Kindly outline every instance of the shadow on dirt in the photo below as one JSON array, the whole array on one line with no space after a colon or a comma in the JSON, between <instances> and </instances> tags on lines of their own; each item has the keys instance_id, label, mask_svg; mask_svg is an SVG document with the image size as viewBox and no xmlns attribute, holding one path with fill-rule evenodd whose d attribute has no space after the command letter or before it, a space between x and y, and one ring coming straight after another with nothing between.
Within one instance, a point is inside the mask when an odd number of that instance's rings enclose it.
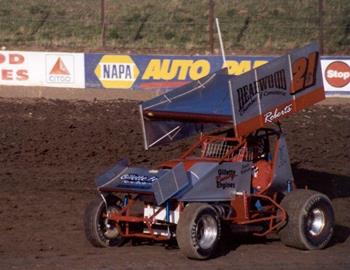
<instances>
[{"instance_id":1,"label":"shadow on dirt","mask_svg":"<svg viewBox=\"0 0 350 270\"><path fill-rule=\"evenodd\" d=\"M276 242L280 241L277 235L274 234L270 237L260 237L247 233L243 233L239 234L226 231L223 236L221 240L217 250L212 258L217 258L228 255L229 253L233 252L242 245L255 245L259 244L266 245ZM332 247L342 243L346 242L350 235L350 228L345 226L339 225L335 225L334 229L334 233L328 247ZM160 242L149 240L134 239L128 243L133 246L147 245L147 246L151 245L162 246L168 250L180 250L175 239L165 242Z\"/></svg>"},{"instance_id":2,"label":"shadow on dirt","mask_svg":"<svg viewBox=\"0 0 350 270\"><path fill-rule=\"evenodd\" d=\"M350 234L350 228L345 226L339 225L335 225L334 229L334 233L332 239L329 244L329 246L333 246L337 244L343 243L349 238Z\"/></svg>"},{"instance_id":3,"label":"shadow on dirt","mask_svg":"<svg viewBox=\"0 0 350 270\"><path fill-rule=\"evenodd\" d=\"M227 233L227 231L219 246L218 250L214 256L214 258L218 257L225 256L230 253L235 251L238 248L243 245L255 245L260 244L267 245L274 242L279 241L278 237L274 236L273 238L261 237L255 236L251 234L247 233Z\"/></svg>"},{"instance_id":4,"label":"shadow on dirt","mask_svg":"<svg viewBox=\"0 0 350 270\"><path fill-rule=\"evenodd\" d=\"M217 257L225 256L230 253L236 250L239 246L244 245L255 245L260 244L267 245L277 241L277 242L281 241L277 235L272 235L272 238L266 237L259 237L249 234L229 234L224 238L225 240L220 244L218 252L214 256L214 258ZM332 238L330 242L326 248L329 248L345 242L350 236L350 228L346 226L339 225L335 225L334 229L334 233Z\"/></svg>"},{"instance_id":5,"label":"shadow on dirt","mask_svg":"<svg viewBox=\"0 0 350 270\"><path fill-rule=\"evenodd\" d=\"M309 170L302 168L298 168L298 164L293 163L292 166L294 177L298 188L303 188L306 186L310 189L318 191L327 195L331 199L343 197L350 197L350 176L332 174L324 172L318 171Z\"/></svg>"}]
</instances>

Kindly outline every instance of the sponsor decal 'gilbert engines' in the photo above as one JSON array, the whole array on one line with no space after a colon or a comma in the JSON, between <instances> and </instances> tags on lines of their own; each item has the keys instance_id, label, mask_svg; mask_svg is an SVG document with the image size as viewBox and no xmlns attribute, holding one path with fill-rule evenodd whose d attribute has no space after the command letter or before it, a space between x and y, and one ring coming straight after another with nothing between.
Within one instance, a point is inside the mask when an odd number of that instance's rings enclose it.
<instances>
[{"instance_id":1,"label":"sponsor decal 'gilbert engines'","mask_svg":"<svg viewBox=\"0 0 350 270\"><path fill-rule=\"evenodd\" d=\"M216 187L219 189L225 189L230 188L234 189L235 188L235 184L233 181L236 176L236 171L234 170L220 169L218 170L218 174L216 177Z\"/></svg>"}]
</instances>

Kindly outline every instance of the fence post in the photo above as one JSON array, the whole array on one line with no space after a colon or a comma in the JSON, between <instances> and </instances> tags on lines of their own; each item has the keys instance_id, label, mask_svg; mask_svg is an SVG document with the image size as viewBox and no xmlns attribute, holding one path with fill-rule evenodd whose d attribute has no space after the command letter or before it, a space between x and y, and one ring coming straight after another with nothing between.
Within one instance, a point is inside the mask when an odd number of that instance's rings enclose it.
<instances>
[{"instance_id":1,"label":"fence post","mask_svg":"<svg viewBox=\"0 0 350 270\"><path fill-rule=\"evenodd\" d=\"M101 20L101 44L102 48L105 48L106 44L105 35L106 26L105 21L105 0L101 0L100 14Z\"/></svg>"},{"instance_id":2,"label":"fence post","mask_svg":"<svg viewBox=\"0 0 350 270\"><path fill-rule=\"evenodd\" d=\"M324 16L324 2L323 0L319 0L318 2L319 10L319 36L320 50L320 54L323 54L324 52L324 28L323 24Z\"/></svg>"},{"instance_id":3,"label":"fence post","mask_svg":"<svg viewBox=\"0 0 350 270\"><path fill-rule=\"evenodd\" d=\"M214 31L213 27L214 23L214 2L213 0L209 0L208 21L208 30L209 40L208 38L209 45L209 49L212 55L214 52Z\"/></svg>"}]
</instances>

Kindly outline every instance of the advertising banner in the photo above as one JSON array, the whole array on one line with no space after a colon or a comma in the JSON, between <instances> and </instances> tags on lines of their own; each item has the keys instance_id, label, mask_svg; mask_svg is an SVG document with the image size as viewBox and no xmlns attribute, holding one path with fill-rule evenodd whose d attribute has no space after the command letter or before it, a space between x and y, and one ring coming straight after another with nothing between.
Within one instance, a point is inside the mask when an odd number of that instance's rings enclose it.
<instances>
[{"instance_id":1,"label":"advertising banner","mask_svg":"<svg viewBox=\"0 0 350 270\"><path fill-rule=\"evenodd\" d=\"M86 87L142 90L146 91L152 89L156 89L162 91L166 91L183 85L191 81L197 80L226 66L230 75L239 75L264 64L276 58L275 56L226 56L226 62L224 66L221 56L177 56L155 55L119 55L96 53L85 54L85 65ZM325 90L327 94L350 94L350 57L321 57L321 62L323 79Z\"/></svg>"},{"instance_id":2,"label":"advertising banner","mask_svg":"<svg viewBox=\"0 0 350 270\"><path fill-rule=\"evenodd\" d=\"M164 92L183 85L191 81L195 81L224 67L228 68L229 75L239 75L264 64L276 58L275 56L226 56L226 61L224 65L221 56L205 55L184 56L166 55L123 55L95 53L36 52L18 51L0 51L0 85L46 86L53 87L114 89L149 90L156 90ZM350 95L350 56L323 56L321 62L323 81L327 95Z\"/></svg>"},{"instance_id":3,"label":"advertising banner","mask_svg":"<svg viewBox=\"0 0 350 270\"><path fill-rule=\"evenodd\" d=\"M85 88L84 53L66 53L44 52L33 52L11 51L0 51L0 85L7 85L40 86L79 88Z\"/></svg>"},{"instance_id":4,"label":"advertising banner","mask_svg":"<svg viewBox=\"0 0 350 270\"><path fill-rule=\"evenodd\" d=\"M345 95L345 94L350 95L350 57L324 57L322 61L321 60L323 78L324 86L328 94Z\"/></svg>"},{"instance_id":5,"label":"advertising banner","mask_svg":"<svg viewBox=\"0 0 350 270\"><path fill-rule=\"evenodd\" d=\"M180 86L203 77L220 69L224 66L221 56L177 56L155 55L129 55L95 54L85 54L86 87L108 88L131 89L143 90L156 89L169 90ZM238 75L264 64L273 59L273 57L259 56L227 56L226 66L228 69L229 74Z\"/></svg>"}]
</instances>

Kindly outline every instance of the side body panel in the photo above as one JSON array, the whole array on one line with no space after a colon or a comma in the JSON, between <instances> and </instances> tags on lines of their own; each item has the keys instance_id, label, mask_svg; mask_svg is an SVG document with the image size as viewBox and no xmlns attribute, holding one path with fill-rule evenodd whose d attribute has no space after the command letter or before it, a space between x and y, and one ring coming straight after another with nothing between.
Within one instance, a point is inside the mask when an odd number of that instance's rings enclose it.
<instances>
[{"instance_id":1,"label":"side body panel","mask_svg":"<svg viewBox=\"0 0 350 270\"><path fill-rule=\"evenodd\" d=\"M216 162L210 163L206 162L204 163L198 162L190 168L189 172L193 186L178 199L181 201L201 201L210 202L231 200L237 192L243 192L250 193L251 185L251 175L252 171L250 162L225 162L221 164Z\"/></svg>"}]
</instances>

